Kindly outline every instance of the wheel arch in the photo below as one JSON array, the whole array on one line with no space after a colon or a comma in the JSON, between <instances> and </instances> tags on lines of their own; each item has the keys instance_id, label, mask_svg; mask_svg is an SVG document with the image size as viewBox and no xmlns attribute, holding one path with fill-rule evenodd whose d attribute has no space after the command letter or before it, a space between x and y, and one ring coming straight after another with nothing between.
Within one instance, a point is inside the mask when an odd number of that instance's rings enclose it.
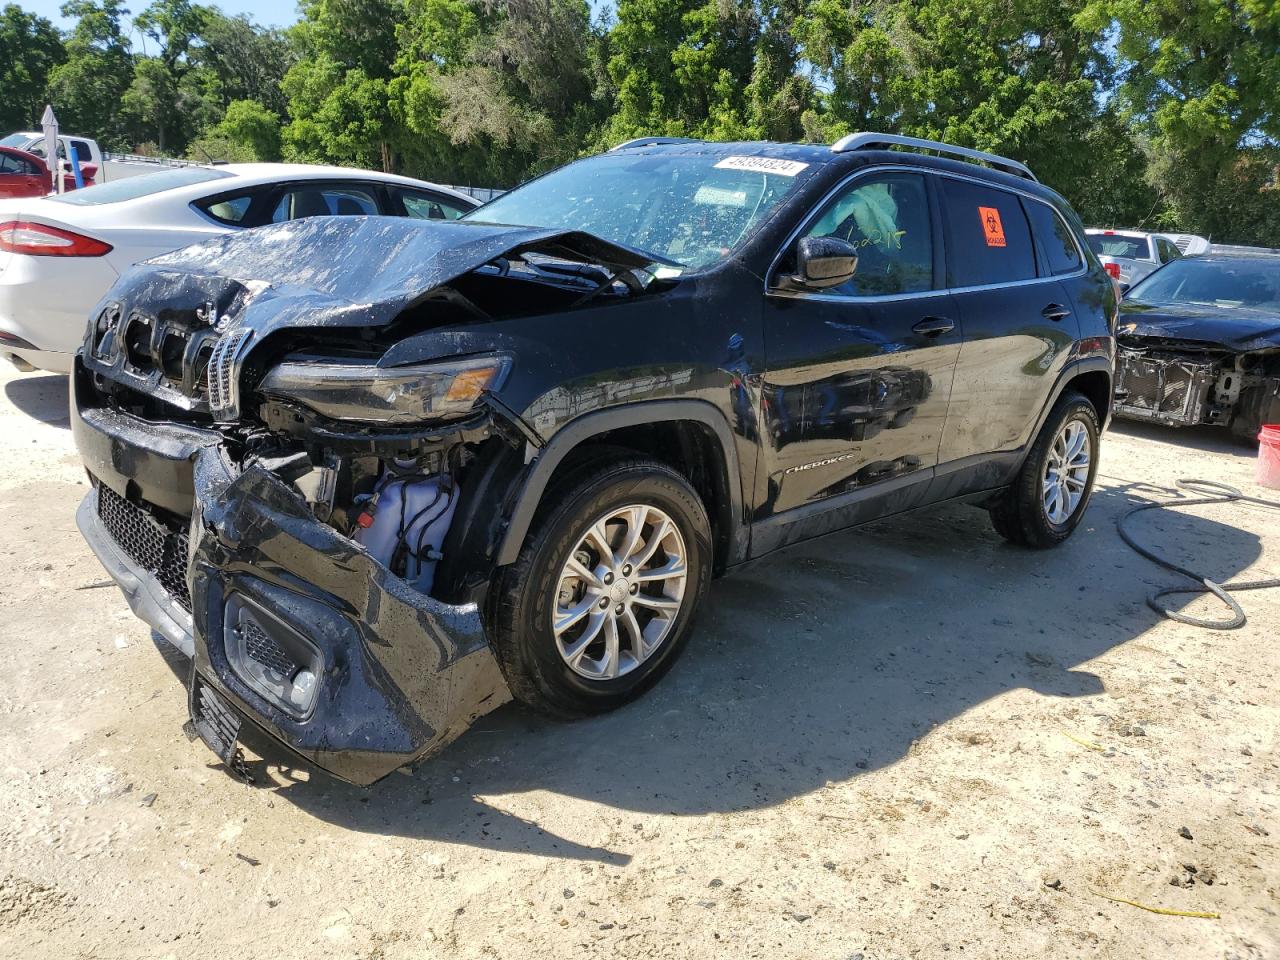
<instances>
[{"instance_id":1,"label":"wheel arch","mask_svg":"<svg viewBox=\"0 0 1280 960\"><path fill-rule=\"evenodd\" d=\"M1113 377L1112 365L1108 358L1101 356L1078 358L1067 366L1060 375L1051 393L1043 407L1023 451L1028 452L1039 434L1053 409L1067 390L1076 390L1086 397L1097 411L1100 428L1105 429L1110 419Z\"/></svg>"},{"instance_id":2,"label":"wheel arch","mask_svg":"<svg viewBox=\"0 0 1280 960\"><path fill-rule=\"evenodd\" d=\"M716 544L715 567L717 572L745 558L750 534L743 515L743 484L735 438L724 415L711 402L687 399L648 401L586 413L560 428L529 464L512 508L494 562L501 567L516 561L536 513L556 473L574 452L599 443L620 445L662 461L685 473L703 498L712 524Z\"/></svg>"}]
</instances>

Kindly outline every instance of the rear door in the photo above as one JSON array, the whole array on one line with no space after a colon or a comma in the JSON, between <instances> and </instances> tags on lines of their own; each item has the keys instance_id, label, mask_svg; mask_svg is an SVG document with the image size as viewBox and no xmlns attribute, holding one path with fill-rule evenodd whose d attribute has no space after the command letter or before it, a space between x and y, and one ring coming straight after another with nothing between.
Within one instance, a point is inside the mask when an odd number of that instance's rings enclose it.
<instances>
[{"instance_id":1,"label":"rear door","mask_svg":"<svg viewBox=\"0 0 1280 960\"><path fill-rule=\"evenodd\" d=\"M1027 443L1078 333L1072 300L1063 284L1040 259L1020 193L953 175L938 175L947 242L947 275L965 334L958 361L939 461L954 468L967 458L1017 449Z\"/></svg>"},{"instance_id":2,"label":"rear door","mask_svg":"<svg viewBox=\"0 0 1280 960\"><path fill-rule=\"evenodd\" d=\"M353 181L349 182L304 182L292 184L284 189L271 215L271 222L281 222L317 216L345 216L378 215L377 185L371 183Z\"/></svg>"}]
</instances>

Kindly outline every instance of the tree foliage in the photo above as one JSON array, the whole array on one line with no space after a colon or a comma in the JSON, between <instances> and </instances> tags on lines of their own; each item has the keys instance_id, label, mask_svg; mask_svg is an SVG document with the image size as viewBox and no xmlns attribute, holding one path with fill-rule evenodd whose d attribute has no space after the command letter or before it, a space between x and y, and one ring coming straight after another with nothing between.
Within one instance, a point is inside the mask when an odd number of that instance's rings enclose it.
<instances>
[{"instance_id":1,"label":"tree foliage","mask_svg":"<svg viewBox=\"0 0 1280 960\"><path fill-rule=\"evenodd\" d=\"M76 23L66 35L11 4L0 17L0 79L9 95L1 109L10 127L29 126L49 98L67 127L116 147L153 143L162 151L225 159L291 159L393 170L440 181L506 186L577 156L647 133L708 138L829 141L855 129L901 132L1004 153L1027 162L1094 223L1189 229L1233 241L1280 244L1280 9L1275 0L881 0L621 0L593 21L588 0L302 0L300 22L287 31L269 30L193 0L153 0L129 21L120 0L68 0L63 13Z\"/></svg>"},{"instance_id":2,"label":"tree foliage","mask_svg":"<svg viewBox=\"0 0 1280 960\"><path fill-rule=\"evenodd\" d=\"M5 94L0 103L0 131L31 127L38 121L44 106L43 100L51 72L66 58L61 36L49 20L26 12L12 2L0 9L0 88Z\"/></svg>"}]
</instances>

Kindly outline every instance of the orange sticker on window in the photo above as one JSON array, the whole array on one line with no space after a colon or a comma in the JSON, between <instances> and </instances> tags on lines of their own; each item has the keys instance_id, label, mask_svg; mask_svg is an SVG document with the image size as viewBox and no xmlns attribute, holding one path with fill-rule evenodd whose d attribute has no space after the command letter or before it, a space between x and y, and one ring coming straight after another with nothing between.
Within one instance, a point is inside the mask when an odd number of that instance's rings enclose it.
<instances>
[{"instance_id":1,"label":"orange sticker on window","mask_svg":"<svg viewBox=\"0 0 1280 960\"><path fill-rule=\"evenodd\" d=\"M989 247L1006 247L1006 242L1001 220L998 209L990 207L980 206L978 208L986 242Z\"/></svg>"}]
</instances>

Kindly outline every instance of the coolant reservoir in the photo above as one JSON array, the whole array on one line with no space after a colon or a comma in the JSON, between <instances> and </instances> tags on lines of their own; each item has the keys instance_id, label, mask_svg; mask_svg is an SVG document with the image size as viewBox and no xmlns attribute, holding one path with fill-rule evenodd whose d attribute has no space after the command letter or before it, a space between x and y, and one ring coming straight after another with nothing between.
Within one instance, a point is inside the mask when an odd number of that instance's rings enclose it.
<instances>
[{"instance_id":1,"label":"coolant reservoir","mask_svg":"<svg viewBox=\"0 0 1280 960\"><path fill-rule=\"evenodd\" d=\"M446 476L423 477L419 475L405 476L387 470L375 487L375 499L365 506L355 537L371 555L424 594L430 593L440 552L454 515L457 503L457 489Z\"/></svg>"}]
</instances>

